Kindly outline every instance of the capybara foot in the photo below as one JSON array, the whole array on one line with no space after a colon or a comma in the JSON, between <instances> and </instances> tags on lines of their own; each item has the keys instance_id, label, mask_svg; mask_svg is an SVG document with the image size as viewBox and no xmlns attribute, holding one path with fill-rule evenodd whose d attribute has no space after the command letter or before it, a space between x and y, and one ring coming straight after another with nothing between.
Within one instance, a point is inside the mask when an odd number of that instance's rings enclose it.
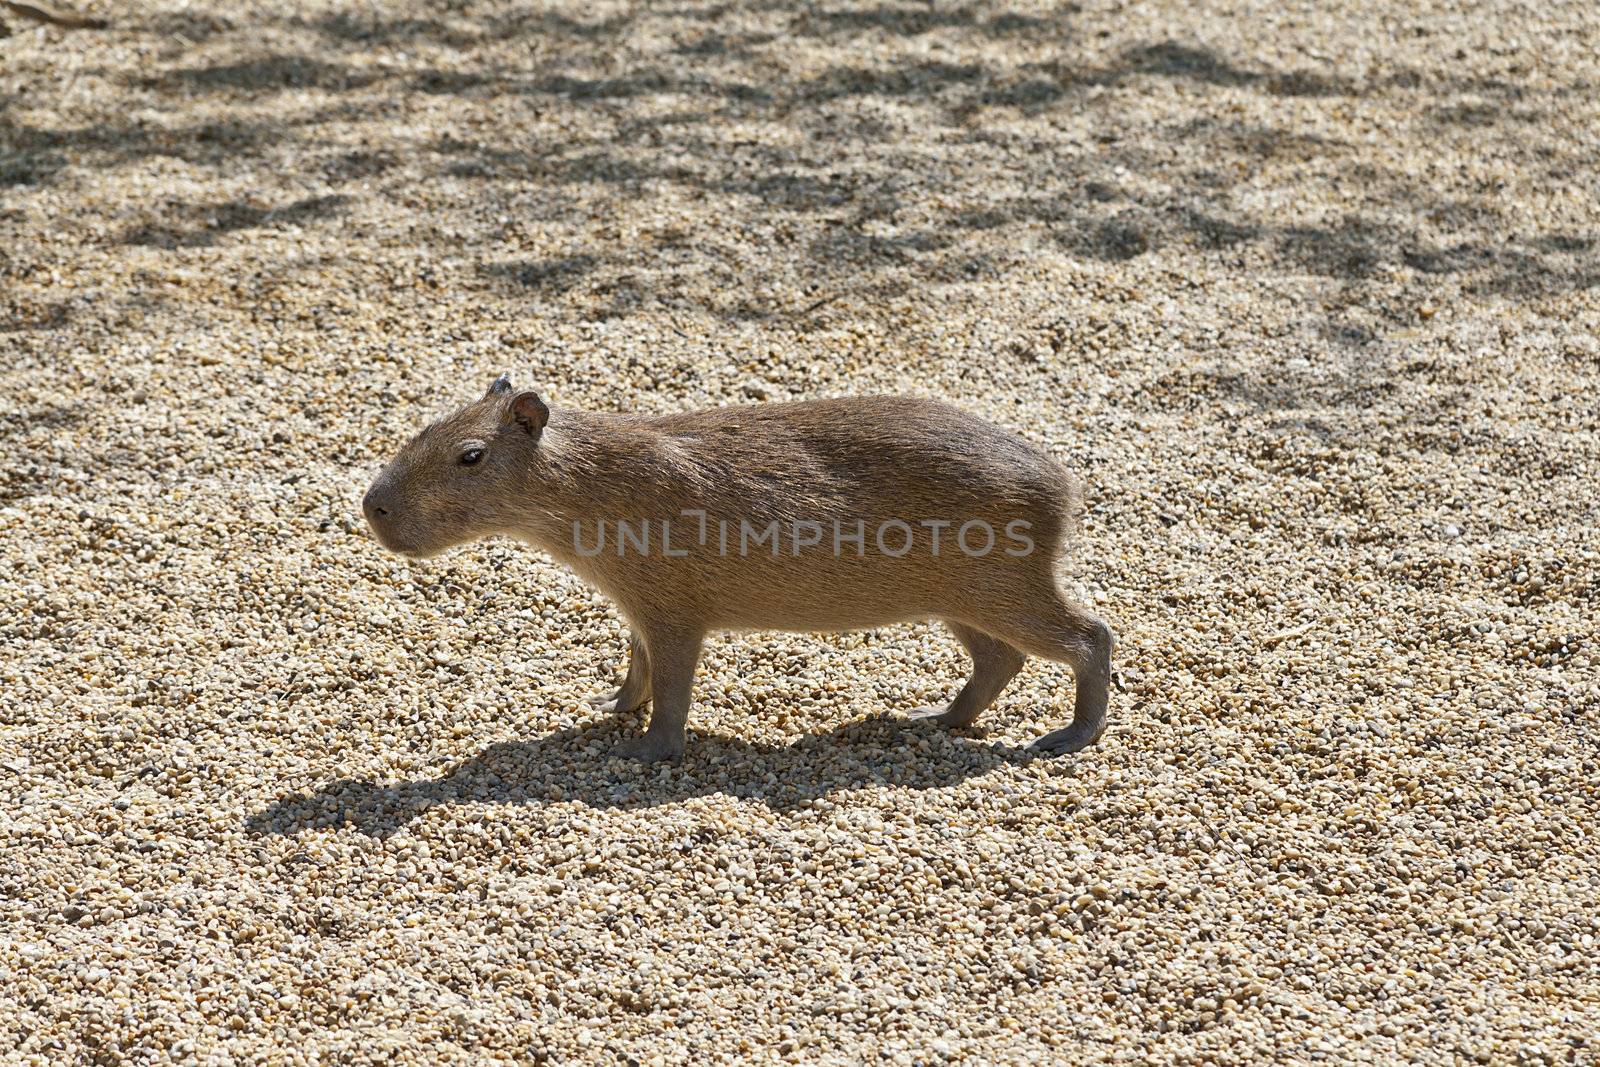
<instances>
[{"instance_id":1,"label":"capybara foot","mask_svg":"<svg viewBox=\"0 0 1600 1067\"><path fill-rule=\"evenodd\" d=\"M651 764L666 762L675 764L681 762L685 748L684 738L669 738L647 734L620 743L612 750L612 755L621 758Z\"/></svg>"},{"instance_id":2,"label":"capybara foot","mask_svg":"<svg viewBox=\"0 0 1600 1067\"><path fill-rule=\"evenodd\" d=\"M963 713L958 713L953 706L926 706L914 709L907 714L907 718L914 720L928 720L952 728L969 726L973 718Z\"/></svg>"},{"instance_id":3,"label":"capybara foot","mask_svg":"<svg viewBox=\"0 0 1600 1067\"><path fill-rule=\"evenodd\" d=\"M1104 724L1074 724L1045 735L1028 746L1029 752L1044 756L1055 756L1078 752L1095 743L1103 732Z\"/></svg>"}]
</instances>

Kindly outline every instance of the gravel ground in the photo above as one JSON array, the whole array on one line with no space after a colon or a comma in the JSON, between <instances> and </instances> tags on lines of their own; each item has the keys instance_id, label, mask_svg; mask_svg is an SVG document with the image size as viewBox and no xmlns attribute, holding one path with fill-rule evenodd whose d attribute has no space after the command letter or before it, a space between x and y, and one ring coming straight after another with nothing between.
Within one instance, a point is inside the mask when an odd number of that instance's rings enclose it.
<instances>
[{"instance_id":1,"label":"gravel ground","mask_svg":"<svg viewBox=\"0 0 1600 1067\"><path fill-rule=\"evenodd\" d=\"M23 27L0 41L0 989L0 1054L17 1063L763 1062L1596 1063L1600 1029L1599 618L1600 15L1592 3L957 3L390 4L107 4L110 29L72 34ZM638 721L608 722L581 701L607 685L626 645L614 611L536 552L491 542L421 565L384 554L363 529L357 498L376 467L422 421L508 370L561 403L627 411L887 390L949 397L1043 444L1089 479L1091 510L1063 580L1119 631L1111 730L1081 756L1034 761L1020 747L1067 718L1071 676L1032 662L975 731L959 736L894 716L952 693L966 666L955 643L931 624L852 636L725 636L708 645L685 765L645 771L605 755Z\"/></svg>"}]
</instances>

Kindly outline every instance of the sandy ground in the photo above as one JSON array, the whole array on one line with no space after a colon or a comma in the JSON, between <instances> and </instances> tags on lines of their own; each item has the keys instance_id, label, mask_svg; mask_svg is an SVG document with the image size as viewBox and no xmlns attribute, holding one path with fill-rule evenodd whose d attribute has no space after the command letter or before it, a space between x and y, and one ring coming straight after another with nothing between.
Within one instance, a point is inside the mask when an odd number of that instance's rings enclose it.
<instances>
[{"instance_id":1,"label":"sandy ground","mask_svg":"<svg viewBox=\"0 0 1600 1067\"><path fill-rule=\"evenodd\" d=\"M1595 1063L1600 1020L1599 492L1600 16L1592 3L900 4L902 3L96 5L112 28L73 34L22 26L0 42L0 1058L19 1063L765 1062ZM492 542L417 566L384 554L364 531L356 500L376 467L423 421L509 370L559 403L625 411L887 390L946 397L1018 430L1087 477L1092 507L1063 582L1115 625L1122 683L1103 742L1070 759L1030 760L1020 748L1068 716L1070 674L1035 661L974 731L958 736L895 716L950 695L965 670L957 645L932 624L853 636L725 636L708 646L685 765L644 772L605 754L639 726L588 709L622 658L625 631L604 600L530 549Z\"/></svg>"}]
</instances>

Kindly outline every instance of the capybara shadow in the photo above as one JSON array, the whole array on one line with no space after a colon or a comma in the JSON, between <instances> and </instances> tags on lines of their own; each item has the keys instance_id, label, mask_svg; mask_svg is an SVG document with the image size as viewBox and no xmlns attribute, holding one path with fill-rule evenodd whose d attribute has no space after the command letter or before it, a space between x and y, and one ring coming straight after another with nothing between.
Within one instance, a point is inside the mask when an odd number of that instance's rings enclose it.
<instances>
[{"instance_id":1,"label":"capybara shadow","mask_svg":"<svg viewBox=\"0 0 1600 1067\"><path fill-rule=\"evenodd\" d=\"M576 801L598 809L639 809L679 803L692 798L716 794L763 802L778 811L791 810L811 799L863 786L895 786L920 790L952 786L1004 766L1025 764L1039 756L1023 748L959 736L928 722L881 716L847 723L825 733L806 735L788 744L768 744L692 730L697 744L683 764L672 771L641 776L636 767L611 753L632 717L612 718L559 730L534 740L496 743L432 778L407 781L340 779L309 793L288 795L248 818L246 828L253 834L292 834L312 828L351 826L370 837L387 838L435 807L479 803L529 805Z\"/></svg>"}]
</instances>

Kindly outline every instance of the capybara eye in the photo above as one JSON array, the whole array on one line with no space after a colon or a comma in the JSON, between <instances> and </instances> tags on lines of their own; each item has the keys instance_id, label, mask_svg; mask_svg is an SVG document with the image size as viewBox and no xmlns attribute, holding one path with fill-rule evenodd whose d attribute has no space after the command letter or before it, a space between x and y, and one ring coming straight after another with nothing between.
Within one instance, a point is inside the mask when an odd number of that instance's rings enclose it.
<instances>
[{"instance_id":1,"label":"capybara eye","mask_svg":"<svg viewBox=\"0 0 1600 1067\"><path fill-rule=\"evenodd\" d=\"M473 465L479 462L484 454L485 450L481 448L473 448L462 453L459 462L463 465Z\"/></svg>"}]
</instances>

